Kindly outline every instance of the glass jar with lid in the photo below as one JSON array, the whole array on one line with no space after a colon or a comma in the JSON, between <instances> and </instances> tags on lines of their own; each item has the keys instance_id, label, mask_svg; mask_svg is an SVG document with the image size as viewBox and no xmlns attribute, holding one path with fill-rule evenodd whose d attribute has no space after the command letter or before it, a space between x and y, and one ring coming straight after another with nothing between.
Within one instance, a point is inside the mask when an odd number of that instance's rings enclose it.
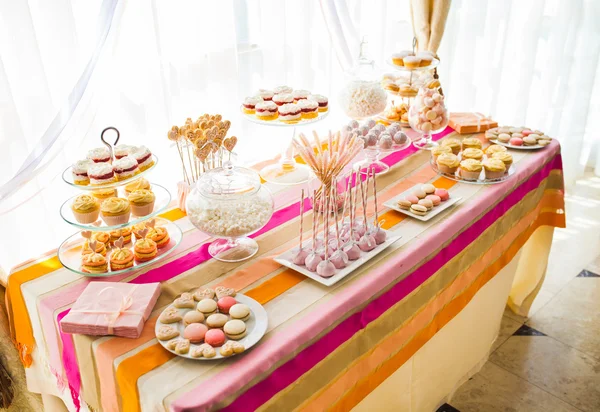
<instances>
[{"instance_id":1,"label":"glass jar with lid","mask_svg":"<svg viewBox=\"0 0 600 412\"><path fill-rule=\"evenodd\" d=\"M208 252L217 260L228 262L236 262L248 259L258 252L258 245L256 241L248 237L266 225L272 216L274 207L272 196L268 188L262 185L258 173L250 169L235 166L230 162L225 162L224 166L204 173L187 196L186 205L187 214L191 222L201 231L217 238L209 247Z\"/></svg>"}]
</instances>

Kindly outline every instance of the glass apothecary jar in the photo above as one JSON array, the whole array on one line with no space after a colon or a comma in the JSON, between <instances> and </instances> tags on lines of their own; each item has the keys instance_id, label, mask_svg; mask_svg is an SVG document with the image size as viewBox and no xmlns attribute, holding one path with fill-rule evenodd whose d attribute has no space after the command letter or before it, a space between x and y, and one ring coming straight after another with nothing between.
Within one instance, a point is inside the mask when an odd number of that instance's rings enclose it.
<instances>
[{"instance_id":1,"label":"glass apothecary jar","mask_svg":"<svg viewBox=\"0 0 600 412\"><path fill-rule=\"evenodd\" d=\"M421 135L421 137L413 140L413 145L419 149L428 150L438 145L432 141L432 135L442 131L448 124L448 111L445 104L444 97L436 88L421 87L417 96L413 101L408 112L409 122L412 129Z\"/></svg>"},{"instance_id":2,"label":"glass apothecary jar","mask_svg":"<svg viewBox=\"0 0 600 412\"><path fill-rule=\"evenodd\" d=\"M258 252L258 243L248 236L258 231L268 223L273 213L274 206L272 195L268 188L261 184L259 175L255 171L246 168L233 166L231 162L226 162L222 167L211 170L205 173L192 188L186 199L186 208L188 216L193 225L201 231L217 238L210 246L208 250L211 256L218 260L228 262L236 262L248 259Z\"/></svg>"}]
</instances>

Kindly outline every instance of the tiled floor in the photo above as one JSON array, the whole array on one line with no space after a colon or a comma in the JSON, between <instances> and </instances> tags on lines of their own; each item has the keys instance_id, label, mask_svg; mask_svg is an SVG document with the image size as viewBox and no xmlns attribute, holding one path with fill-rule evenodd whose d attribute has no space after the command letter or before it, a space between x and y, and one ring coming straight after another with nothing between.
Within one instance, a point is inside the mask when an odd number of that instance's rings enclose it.
<instances>
[{"instance_id":1,"label":"tiled floor","mask_svg":"<svg viewBox=\"0 0 600 412\"><path fill-rule=\"evenodd\" d=\"M555 231L550 260L544 284L532 307L528 319L515 315L507 309L503 319L498 338L493 347L489 360L480 371L462 386L448 404L438 410L463 412L492 411L600 411L600 178L589 176L579 182L567 197L567 228Z\"/></svg>"}]
</instances>

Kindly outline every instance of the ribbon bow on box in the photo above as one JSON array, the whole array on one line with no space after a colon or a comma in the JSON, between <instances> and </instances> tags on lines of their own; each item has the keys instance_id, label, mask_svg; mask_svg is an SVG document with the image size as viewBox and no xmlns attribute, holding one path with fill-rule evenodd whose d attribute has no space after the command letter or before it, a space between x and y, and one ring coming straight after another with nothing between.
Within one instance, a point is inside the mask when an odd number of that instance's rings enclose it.
<instances>
[{"instance_id":1,"label":"ribbon bow on box","mask_svg":"<svg viewBox=\"0 0 600 412\"><path fill-rule=\"evenodd\" d=\"M497 122L492 119L491 116L487 116L483 114L475 112L452 112L449 117L449 126L459 133L462 134L467 134L483 132L487 130L498 126Z\"/></svg>"}]
</instances>

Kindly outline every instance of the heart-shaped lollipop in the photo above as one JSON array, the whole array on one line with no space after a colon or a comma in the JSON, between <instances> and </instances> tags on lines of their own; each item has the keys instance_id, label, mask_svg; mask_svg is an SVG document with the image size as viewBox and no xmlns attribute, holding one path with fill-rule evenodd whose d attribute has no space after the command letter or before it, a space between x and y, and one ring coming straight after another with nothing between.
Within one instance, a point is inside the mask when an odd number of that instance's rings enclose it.
<instances>
[{"instance_id":1,"label":"heart-shaped lollipop","mask_svg":"<svg viewBox=\"0 0 600 412\"><path fill-rule=\"evenodd\" d=\"M223 146L230 152L232 152L237 143L237 138L236 136L232 136L228 138L226 138L223 142Z\"/></svg>"}]
</instances>

